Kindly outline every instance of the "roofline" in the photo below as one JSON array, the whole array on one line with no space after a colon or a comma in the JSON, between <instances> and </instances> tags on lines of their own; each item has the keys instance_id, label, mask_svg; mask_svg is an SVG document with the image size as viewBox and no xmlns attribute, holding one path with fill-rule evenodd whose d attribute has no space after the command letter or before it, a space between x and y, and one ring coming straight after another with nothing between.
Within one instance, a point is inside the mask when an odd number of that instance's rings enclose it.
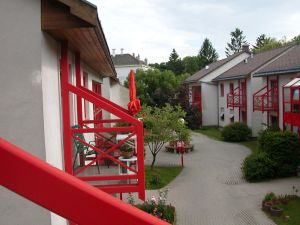
<instances>
[{"instance_id":1,"label":"roofline","mask_svg":"<svg viewBox=\"0 0 300 225\"><path fill-rule=\"evenodd\" d=\"M245 53L249 55L249 53L244 51L240 51L242 52L238 52L235 57L234 57L228 61L223 63L224 64L222 64L218 66L214 69L213 70L206 74L202 77L201 78L190 81L185 82L187 83L194 83L194 82L196 83L201 79L205 77L209 74L213 72L222 66L234 59L238 56L242 54L243 53ZM218 60L220 61L226 59L225 57L224 59ZM205 68L205 67L201 69L201 70ZM208 67L210 65L209 63ZM200 71L199 69L198 73ZM195 74L191 75L192 76Z\"/></svg>"},{"instance_id":2,"label":"roofline","mask_svg":"<svg viewBox=\"0 0 300 225\"><path fill-rule=\"evenodd\" d=\"M115 68L110 52L108 44L102 27L101 22L98 15L98 10L97 12L97 18L98 26L100 31L100 35L103 35L104 45L105 50L107 55L107 57L112 68L112 70L115 76L115 78L117 77L117 73L115 69ZM96 9L97 11L97 8Z\"/></svg>"},{"instance_id":3,"label":"roofline","mask_svg":"<svg viewBox=\"0 0 300 225\"><path fill-rule=\"evenodd\" d=\"M247 77L247 75L238 75L236 76L226 77L222 78L218 78L218 77L212 80L213 81L217 81L215 82L229 80L242 79Z\"/></svg>"},{"instance_id":4,"label":"roofline","mask_svg":"<svg viewBox=\"0 0 300 225\"><path fill-rule=\"evenodd\" d=\"M273 75L282 74L291 73L300 72L300 66L298 67L293 67L285 69L278 69L272 70L261 72L260 72L253 74L253 77L271 76Z\"/></svg>"},{"instance_id":5,"label":"roofline","mask_svg":"<svg viewBox=\"0 0 300 225\"><path fill-rule=\"evenodd\" d=\"M260 68L264 68L266 66L279 58L285 54L290 50L294 48L293 47L296 45L291 45L287 46L279 47L282 48L287 47L283 52L279 53L271 58L261 65L257 66L256 68L251 71L250 70L250 74L251 74L256 71L260 69ZM221 79L223 80L232 80L232 78L229 78L228 76L223 78ZM268 50L268 51L275 50L276 49L271 49L272 50ZM241 76L242 75L237 75L237 76ZM220 79L215 79L218 80L222 80ZM233 77L234 79L236 76ZM275 48L278 49L280 48ZM259 54L258 52L257 54ZM245 76L247 76L246 74ZM229 79L226 79L227 78Z\"/></svg>"}]
</instances>

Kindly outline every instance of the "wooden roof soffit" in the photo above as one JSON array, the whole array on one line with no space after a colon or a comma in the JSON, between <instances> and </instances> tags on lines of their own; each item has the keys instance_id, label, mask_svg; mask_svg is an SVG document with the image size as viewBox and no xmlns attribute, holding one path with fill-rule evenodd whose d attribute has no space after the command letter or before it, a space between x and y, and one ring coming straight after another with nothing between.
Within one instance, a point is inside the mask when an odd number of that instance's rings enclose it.
<instances>
[{"instance_id":1,"label":"wooden roof soffit","mask_svg":"<svg viewBox=\"0 0 300 225\"><path fill-rule=\"evenodd\" d=\"M41 11L41 28L57 40L68 40L70 44L70 48L75 51L80 52L83 60L97 72L103 76L110 76L114 78L116 74L109 50L97 13L97 8L91 4L83 0L42 0Z\"/></svg>"}]
</instances>

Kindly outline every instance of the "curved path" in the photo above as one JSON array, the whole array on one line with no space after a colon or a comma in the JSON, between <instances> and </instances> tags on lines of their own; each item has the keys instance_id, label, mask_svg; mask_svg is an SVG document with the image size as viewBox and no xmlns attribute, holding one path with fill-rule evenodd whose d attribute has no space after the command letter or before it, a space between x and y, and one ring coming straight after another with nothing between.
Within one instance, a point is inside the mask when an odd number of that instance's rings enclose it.
<instances>
[{"instance_id":1,"label":"curved path","mask_svg":"<svg viewBox=\"0 0 300 225\"><path fill-rule=\"evenodd\" d=\"M177 225L275 225L272 221L268 219L260 209L260 203L264 195L268 192L272 191L278 194L282 194L291 193L293 185L300 186L300 179L296 178L282 179L268 182L256 183L247 183L242 177L240 168L243 160L250 153L249 149L241 145L213 140L203 135L194 133L192 142L195 144L195 150L184 157L185 167L182 173L172 182L167 186L170 189L168 201L176 207L177 211ZM159 153L157 165L180 165L179 155L168 153L163 150ZM151 154L147 153L146 160L146 164L150 164ZM147 196L150 198L157 191L147 191Z\"/></svg>"}]
</instances>

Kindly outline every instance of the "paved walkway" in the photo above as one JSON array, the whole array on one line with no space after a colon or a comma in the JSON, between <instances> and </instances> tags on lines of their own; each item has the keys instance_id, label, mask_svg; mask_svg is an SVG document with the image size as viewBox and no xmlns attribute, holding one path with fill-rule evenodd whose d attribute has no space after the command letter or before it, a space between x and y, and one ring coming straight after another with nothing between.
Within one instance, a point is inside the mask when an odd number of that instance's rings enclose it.
<instances>
[{"instance_id":1,"label":"paved walkway","mask_svg":"<svg viewBox=\"0 0 300 225\"><path fill-rule=\"evenodd\" d=\"M259 183L247 183L242 177L240 167L243 160L251 151L242 145L222 142L213 140L201 134L193 134L193 142L195 145L195 151L185 155L185 167L182 173L172 182L167 186L170 190L168 200L177 208L177 225L274 225L274 223L263 214L260 209L260 204L263 197L266 193L272 191L278 194L282 194L291 193L293 184L300 187L300 178L283 179ZM168 153L163 150L159 153L157 165L180 165L179 155ZM146 159L146 164L151 163L151 154L147 152ZM148 199L157 191L147 191Z\"/></svg>"}]
</instances>

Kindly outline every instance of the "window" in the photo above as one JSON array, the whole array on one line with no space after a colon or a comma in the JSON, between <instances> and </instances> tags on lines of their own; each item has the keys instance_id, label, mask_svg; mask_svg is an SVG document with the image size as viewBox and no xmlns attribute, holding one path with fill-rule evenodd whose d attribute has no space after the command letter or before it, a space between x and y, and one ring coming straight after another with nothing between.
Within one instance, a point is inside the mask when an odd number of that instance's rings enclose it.
<instances>
[{"instance_id":1,"label":"window","mask_svg":"<svg viewBox=\"0 0 300 225\"><path fill-rule=\"evenodd\" d=\"M234 84L232 83L230 83L230 88L229 86L230 90L230 94L233 94L234 90Z\"/></svg>"},{"instance_id":2,"label":"window","mask_svg":"<svg viewBox=\"0 0 300 225\"><path fill-rule=\"evenodd\" d=\"M223 121L224 121L224 107L221 107L220 110L220 120Z\"/></svg>"},{"instance_id":3,"label":"window","mask_svg":"<svg viewBox=\"0 0 300 225\"><path fill-rule=\"evenodd\" d=\"M224 85L222 82L220 85L220 93L221 97L224 97Z\"/></svg>"}]
</instances>

